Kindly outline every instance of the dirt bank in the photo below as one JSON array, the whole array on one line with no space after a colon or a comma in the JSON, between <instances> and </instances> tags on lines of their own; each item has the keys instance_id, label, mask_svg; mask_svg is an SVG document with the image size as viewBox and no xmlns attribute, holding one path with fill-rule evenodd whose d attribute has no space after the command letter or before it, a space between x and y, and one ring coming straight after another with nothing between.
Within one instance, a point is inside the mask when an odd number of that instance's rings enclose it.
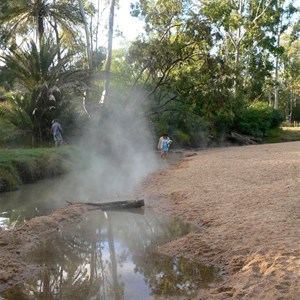
<instances>
[{"instance_id":1,"label":"dirt bank","mask_svg":"<svg viewBox=\"0 0 300 300\"><path fill-rule=\"evenodd\" d=\"M224 278L223 284L200 292L197 300L230 299L256 299L273 300L277 299L300 300L300 245L299 241L300 231L300 141L291 143L212 149L197 152L197 155L186 158L182 163L153 175L146 179L137 195L144 196L147 205L162 213L176 215L186 221L202 227L201 232L191 234L164 246L160 250L169 255L183 256L199 261L219 266L223 270Z\"/></svg>"},{"instance_id":2,"label":"dirt bank","mask_svg":"<svg viewBox=\"0 0 300 300\"><path fill-rule=\"evenodd\" d=\"M300 245L299 241L300 231L300 163L300 141L280 144L211 149L197 152L186 158L180 163L159 171L148 176L133 196L145 199L146 206L152 206L160 215L167 214L175 215L188 222L195 224L201 228L200 232L190 234L161 247L160 251L169 255L183 256L191 259L220 267L224 276L224 282L207 290L200 291L197 300L231 299L277 300L281 299L300 300ZM51 216L35 218L21 228L12 232L0 232L0 287L3 288L24 280L29 273L37 269L36 265L26 269L20 257L38 241L44 238L46 233L55 231L65 222L71 220L76 221L86 212L84 207L73 205L55 212Z\"/></svg>"}]
</instances>

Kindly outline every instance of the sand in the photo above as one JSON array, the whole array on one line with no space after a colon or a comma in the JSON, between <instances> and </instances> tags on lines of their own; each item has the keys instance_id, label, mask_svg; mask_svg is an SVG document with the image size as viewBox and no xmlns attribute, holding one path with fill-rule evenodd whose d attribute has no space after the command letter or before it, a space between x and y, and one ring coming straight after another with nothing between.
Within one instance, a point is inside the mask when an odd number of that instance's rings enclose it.
<instances>
[{"instance_id":1,"label":"sand","mask_svg":"<svg viewBox=\"0 0 300 300\"><path fill-rule=\"evenodd\" d=\"M168 255L183 256L193 260L220 267L224 279L223 283L200 292L196 299L200 300L227 299L256 299L273 300L277 299L300 300L300 295L300 142L211 149L199 151L193 156L185 158L182 163L148 177L143 184L140 195L146 195L145 202L160 213L175 215L184 220L200 227L200 233L193 233L161 247L160 251Z\"/></svg>"},{"instance_id":2,"label":"sand","mask_svg":"<svg viewBox=\"0 0 300 300\"><path fill-rule=\"evenodd\" d=\"M183 161L149 175L137 189L134 196L145 200L146 207L151 207L160 215L172 215L197 226L201 229L160 247L158 251L173 256L182 256L199 262L218 267L223 277L223 282L213 285L208 289L200 290L195 300L236 299L274 300L279 299L300 300L300 245L299 241L300 231L300 142L209 149L192 152L186 152ZM39 217L31 220L21 228L10 232L0 232L0 286L2 290L23 280L38 267L34 266L25 266L21 259L22 254L32 249L37 242L49 235L44 233L55 231L65 222L78 219L87 211L80 205L71 205L45 217Z\"/></svg>"}]
</instances>

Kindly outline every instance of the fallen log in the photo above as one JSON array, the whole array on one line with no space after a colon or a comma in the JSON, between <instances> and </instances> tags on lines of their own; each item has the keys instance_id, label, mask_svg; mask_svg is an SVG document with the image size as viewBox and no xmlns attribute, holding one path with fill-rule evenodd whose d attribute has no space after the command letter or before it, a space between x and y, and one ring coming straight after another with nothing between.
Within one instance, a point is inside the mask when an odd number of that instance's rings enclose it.
<instances>
[{"instance_id":1,"label":"fallen log","mask_svg":"<svg viewBox=\"0 0 300 300\"><path fill-rule=\"evenodd\" d=\"M235 132L230 132L230 134L227 138L230 140L237 142L242 145L255 145L262 142L262 139L253 137L253 136L239 134Z\"/></svg>"},{"instance_id":2,"label":"fallen log","mask_svg":"<svg viewBox=\"0 0 300 300\"><path fill-rule=\"evenodd\" d=\"M123 201L107 202L102 203L88 202L72 202L66 201L70 204L82 204L95 207L93 208L95 209L100 209L105 211L108 210L130 209L133 208L139 208L143 206L144 206L144 200L142 199L138 200L127 200Z\"/></svg>"}]
</instances>

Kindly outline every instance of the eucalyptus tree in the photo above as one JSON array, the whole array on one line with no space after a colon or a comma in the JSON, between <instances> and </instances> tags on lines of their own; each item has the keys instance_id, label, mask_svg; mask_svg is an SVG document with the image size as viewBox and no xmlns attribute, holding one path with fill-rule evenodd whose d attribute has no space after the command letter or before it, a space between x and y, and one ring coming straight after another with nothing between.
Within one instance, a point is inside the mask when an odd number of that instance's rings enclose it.
<instances>
[{"instance_id":1,"label":"eucalyptus tree","mask_svg":"<svg viewBox=\"0 0 300 300\"><path fill-rule=\"evenodd\" d=\"M109 8L108 35L108 39L106 52L105 69L105 76L104 85L102 93L102 95L99 102L101 104L99 105L103 105L107 97L108 90L110 81L110 74L112 55L113 38L114 22L114 13L116 4L116 0L110 0L109 4Z\"/></svg>"},{"instance_id":2,"label":"eucalyptus tree","mask_svg":"<svg viewBox=\"0 0 300 300\"><path fill-rule=\"evenodd\" d=\"M78 0L79 8L80 12L84 25L85 32L86 38L86 46L87 60L89 68L92 68L92 53L90 39L91 36L86 16L84 5L82 0Z\"/></svg>"},{"instance_id":3,"label":"eucalyptus tree","mask_svg":"<svg viewBox=\"0 0 300 300\"><path fill-rule=\"evenodd\" d=\"M189 1L140 1L139 5L135 6L132 14L138 16L145 16L145 28L146 36L140 37L137 41L133 43L129 51L130 57L129 63L135 63L136 71L133 85L144 84L150 88L148 92L148 97L154 94L161 87L169 83L169 78L172 74L177 75L173 78L179 78L179 73L187 70L185 66L191 64L199 66L206 61L210 46L210 30L203 21L191 22L192 17L188 20Z\"/></svg>"},{"instance_id":4,"label":"eucalyptus tree","mask_svg":"<svg viewBox=\"0 0 300 300\"><path fill-rule=\"evenodd\" d=\"M215 41L216 51L222 55L227 62L233 64L235 71L235 84L234 93L235 97L243 97L247 82L252 82L258 79L252 76L248 68L254 60L254 55L262 57L259 60L260 68L265 70L264 77L271 76L271 71L270 67L274 62L273 57L278 58L278 55L282 54L282 47L280 47L280 36L287 28L287 24L283 20L287 21L292 14L296 11L291 2L284 0L217 0L210 1L202 0L200 2L198 14L206 19L211 25L214 31L218 33L218 40ZM276 75L273 82L276 88ZM275 74L279 68L275 66Z\"/></svg>"},{"instance_id":5,"label":"eucalyptus tree","mask_svg":"<svg viewBox=\"0 0 300 300\"><path fill-rule=\"evenodd\" d=\"M300 104L300 46L299 48L300 39L292 33L283 35L282 40L282 45L285 50L282 61L281 67L278 76L281 98L285 98L285 101L280 101L280 106L286 113L286 119L291 122L292 120L296 121L300 120L299 108Z\"/></svg>"},{"instance_id":6,"label":"eucalyptus tree","mask_svg":"<svg viewBox=\"0 0 300 300\"><path fill-rule=\"evenodd\" d=\"M275 83L274 98L274 108L278 110L279 93L279 89L280 89L278 80L279 78L278 73L279 75L280 60L283 57L284 49L281 44L281 40L282 34L284 34L288 28L291 18L297 11L297 10L294 6L290 5L286 8L285 7L285 2L287 1L281 1L283 2L278 1L277 6L277 12L278 10L277 17L276 15L278 21L275 27L276 46L277 46L278 51L275 52L275 74L274 79Z\"/></svg>"},{"instance_id":7,"label":"eucalyptus tree","mask_svg":"<svg viewBox=\"0 0 300 300\"><path fill-rule=\"evenodd\" d=\"M229 91L233 84L231 67L220 57L214 55L213 51L215 34L212 30L210 23L196 14L193 1L140 1L138 5L134 6L132 15L145 17L145 28L146 34L133 44L129 51L130 57L128 62L133 66L134 87L146 89L146 97L151 108L150 114L155 123L165 123L164 128L170 132L171 128L178 127L178 135L184 136L192 130L196 135L200 134L200 127L204 128L222 113L230 114L233 103ZM194 140L200 140L195 136Z\"/></svg>"}]
</instances>

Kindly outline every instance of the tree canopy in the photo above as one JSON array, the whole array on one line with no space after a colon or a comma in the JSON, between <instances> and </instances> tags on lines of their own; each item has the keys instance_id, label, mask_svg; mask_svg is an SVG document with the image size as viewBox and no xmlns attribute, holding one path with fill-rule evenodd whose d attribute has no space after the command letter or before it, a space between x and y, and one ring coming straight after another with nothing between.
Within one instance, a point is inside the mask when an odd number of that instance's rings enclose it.
<instances>
[{"instance_id":1,"label":"tree canopy","mask_svg":"<svg viewBox=\"0 0 300 300\"><path fill-rule=\"evenodd\" d=\"M35 141L47 140L47 122L56 115L76 116L84 119L96 120L112 109L122 110L129 105L140 115L144 115L157 135L166 130L185 146L198 146L210 137L219 138L231 130L263 137L272 126L278 126L284 118L289 122L300 119L297 109L300 95L299 84L299 8L290 0L215 0L211 1L173 0L140 0L131 4L131 15L144 21L144 32L123 49L113 49L113 37L118 33L114 29L114 11L118 9L118 2L78 0L19 0L1 2L0 19L1 47L0 92L2 96L1 113L8 122L22 128L28 126ZM24 119L23 123L14 119Z\"/></svg>"}]
</instances>

